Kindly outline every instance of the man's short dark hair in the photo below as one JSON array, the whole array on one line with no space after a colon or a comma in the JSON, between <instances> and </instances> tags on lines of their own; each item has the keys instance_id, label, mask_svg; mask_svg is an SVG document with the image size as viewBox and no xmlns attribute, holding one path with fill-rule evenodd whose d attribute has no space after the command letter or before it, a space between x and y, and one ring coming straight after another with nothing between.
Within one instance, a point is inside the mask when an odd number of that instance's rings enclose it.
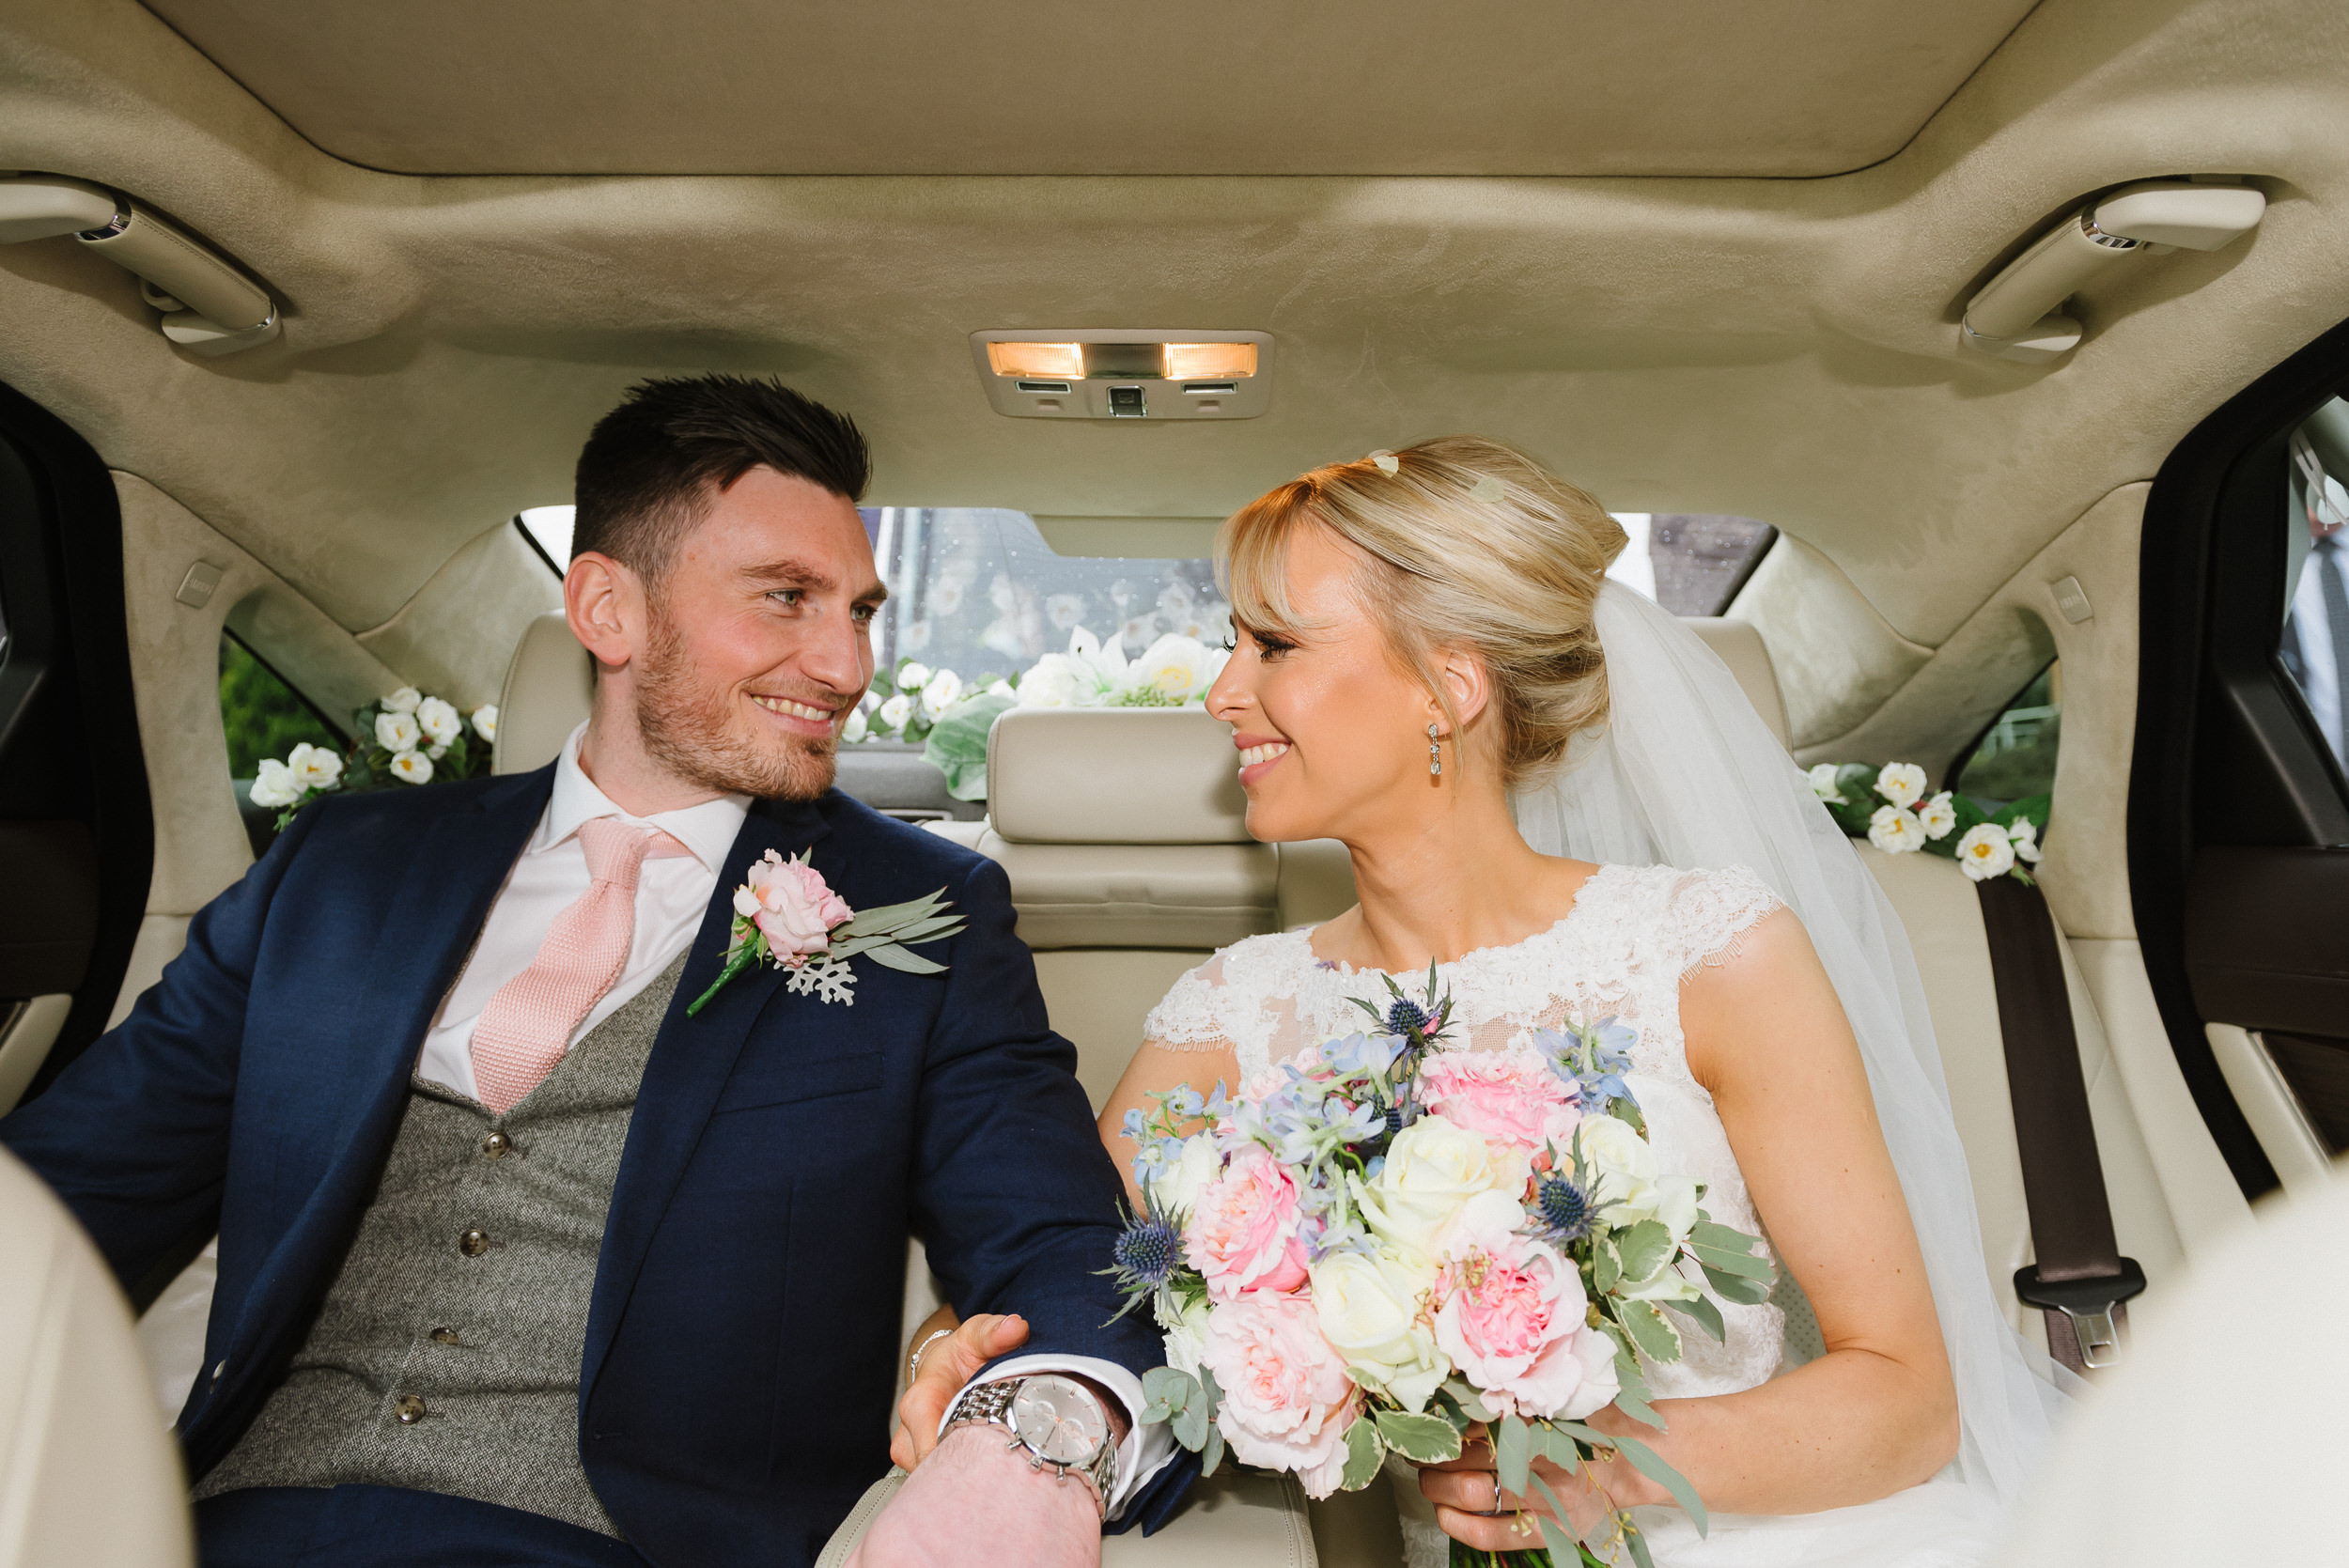
<instances>
[{"instance_id":1,"label":"man's short dark hair","mask_svg":"<svg viewBox=\"0 0 2349 1568\"><path fill-rule=\"evenodd\" d=\"M616 559L653 583L665 575L684 536L703 516L708 497L760 465L806 480L851 502L861 499L870 479L870 455L854 421L771 380L723 375L647 380L631 389L623 403L598 421L578 458L572 551L593 551Z\"/></svg>"}]
</instances>

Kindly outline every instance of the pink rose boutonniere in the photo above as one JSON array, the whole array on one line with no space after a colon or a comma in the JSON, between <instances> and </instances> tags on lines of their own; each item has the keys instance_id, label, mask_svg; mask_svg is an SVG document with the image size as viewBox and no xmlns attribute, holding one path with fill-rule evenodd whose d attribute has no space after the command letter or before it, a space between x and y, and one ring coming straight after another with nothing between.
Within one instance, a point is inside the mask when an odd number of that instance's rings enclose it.
<instances>
[{"instance_id":1,"label":"pink rose boutonniere","mask_svg":"<svg viewBox=\"0 0 2349 1568\"><path fill-rule=\"evenodd\" d=\"M858 912L838 896L802 854L786 862L771 848L747 869L745 881L734 892L732 939L719 977L686 1009L689 1017L697 1014L728 982L763 960L792 971L787 990L853 1005L853 976L847 960L861 954L889 968L913 973L935 973L947 967L907 951L909 945L946 939L965 928L941 890L926 898Z\"/></svg>"}]
</instances>

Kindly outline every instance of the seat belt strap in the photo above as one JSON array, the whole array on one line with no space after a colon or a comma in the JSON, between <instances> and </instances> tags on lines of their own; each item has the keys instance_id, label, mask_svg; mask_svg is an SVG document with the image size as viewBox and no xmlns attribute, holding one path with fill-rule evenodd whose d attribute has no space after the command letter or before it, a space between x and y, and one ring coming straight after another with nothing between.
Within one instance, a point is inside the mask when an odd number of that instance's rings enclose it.
<instances>
[{"instance_id":1,"label":"seat belt strap","mask_svg":"<svg viewBox=\"0 0 2349 1568\"><path fill-rule=\"evenodd\" d=\"M2014 1283L2019 1299L2045 1310L2051 1354L2077 1373L2116 1362L2126 1301L2146 1288L2140 1265L2120 1255L2098 1151L2056 928L2041 890L2014 877L1997 877L1977 884L1992 967L2017 1146L2037 1263L2017 1271Z\"/></svg>"}]
</instances>

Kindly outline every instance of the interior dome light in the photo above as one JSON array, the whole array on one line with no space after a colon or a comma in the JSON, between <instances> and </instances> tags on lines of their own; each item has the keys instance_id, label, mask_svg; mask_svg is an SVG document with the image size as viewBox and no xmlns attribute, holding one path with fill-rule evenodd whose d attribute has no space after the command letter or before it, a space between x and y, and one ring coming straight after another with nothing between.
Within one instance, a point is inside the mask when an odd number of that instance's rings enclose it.
<instances>
[{"instance_id":1,"label":"interior dome light","mask_svg":"<svg viewBox=\"0 0 2349 1568\"><path fill-rule=\"evenodd\" d=\"M1235 380L1252 378L1256 372L1257 346L1250 342L1228 343L1169 343L1164 346L1164 377L1171 380Z\"/></svg>"},{"instance_id":2,"label":"interior dome light","mask_svg":"<svg viewBox=\"0 0 2349 1568\"><path fill-rule=\"evenodd\" d=\"M1076 379L1084 376L1083 347L1079 343L1026 342L996 342L986 345L990 366L997 376L1050 379Z\"/></svg>"}]
</instances>

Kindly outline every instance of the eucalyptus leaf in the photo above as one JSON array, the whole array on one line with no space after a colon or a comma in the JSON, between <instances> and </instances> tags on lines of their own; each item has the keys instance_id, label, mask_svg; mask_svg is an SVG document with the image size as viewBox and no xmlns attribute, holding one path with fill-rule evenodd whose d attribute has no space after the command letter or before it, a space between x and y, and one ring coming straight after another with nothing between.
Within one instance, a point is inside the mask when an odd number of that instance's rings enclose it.
<instances>
[{"instance_id":1,"label":"eucalyptus leaf","mask_svg":"<svg viewBox=\"0 0 2349 1568\"><path fill-rule=\"evenodd\" d=\"M1665 1421L1648 1401L1648 1391L1642 1385L1636 1393L1629 1387L1620 1387L1612 1405L1642 1424L1660 1432L1668 1430Z\"/></svg>"},{"instance_id":2,"label":"eucalyptus leaf","mask_svg":"<svg viewBox=\"0 0 2349 1568\"><path fill-rule=\"evenodd\" d=\"M1688 1238L1691 1245L1730 1253L1751 1253L1758 1238L1702 1217L1689 1232Z\"/></svg>"},{"instance_id":3,"label":"eucalyptus leaf","mask_svg":"<svg viewBox=\"0 0 2349 1568\"><path fill-rule=\"evenodd\" d=\"M1170 1424L1174 1436L1183 1447L1196 1452L1204 1448L1211 1423L1203 1400L1190 1403L1173 1416Z\"/></svg>"},{"instance_id":4,"label":"eucalyptus leaf","mask_svg":"<svg viewBox=\"0 0 2349 1568\"><path fill-rule=\"evenodd\" d=\"M1463 1378L1455 1376L1448 1379L1442 1389L1456 1402L1461 1412L1471 1421L1488 1422L1498 1419L1496 1413L1484 1405L1480 1392Z\"/></svg>"},{"instance_id":5,"label":"eucalyptus leaf","mask_svg":"<svg viewBox=\"0 0 2349 1568\"><path fill-rule=\"evenodd\" d=\"M1709 1535L1709 1517L1693 1486L1672 1467L1643 1443L1628 1437L1617 1436L1609 1439L1630 1464L1643 1475L1666 1488L1690 1516L1702 1535Z\"/></svg>"},{"instance_id":6,"label":"eucalyptus leaf","mask_svg":"<svg viewBox=\"0 0 2349 1568\"><path fill-rule=\"evenodd\" d=\"M1734 1252L1691 1243L1690 1250L1701 1264L1710 1269L1765 1281L1774 1281L1775 1270L1767 1260L1749 1253Z\"/></svg>"},{"instance_id":7,"label":"eucalyptus leaf","mask_svg":"<svg viewBox=\"0 0 2349 1568\"><path fill-rule=\"evenodd\" d=\"M1214 1475L1224 1456L1225 1443L1220 1426L1210 1423L1201 1459L1201 1473L1203 1477Z\"/></svg>"},{"instance_id":8,"label":"eucalyptus leaf","mask_svg":"<svg viewBox=\"0 0 2349 1568\"><path fill-rule=\"evenodd\" d=\"M1439 1416L1380 1409L1374 1417L1379 1435L1391 1450L1417 1463L1439 1463L1458 1457L1461 1452L1461 1434Z\"/></svg>"},{"instance_id":9,"label":"eucalyptus leaf","mask_svg":"<svg viewBox=\"0 0 2349 1568\"><path fill-rule=\"evenodd\" d=\"M1670 1363L1678 1359L1682 1352L1682 1345L1677 1332L1651 1302L1636 1301L1625 1304L1623 1322L1642 1354L1654 1361Z\"/></svg>"},{"instance_id":10,"label":"eucalyptus leaf","mask_svg":"<svg viewBox=\"0 0 2349 1568\"><path fill-rule=\"evenodd\" d=\"M1223 1401L1223 1393L1211 1370L1202 1365L1198 1375L1199 1383L1206 1401L1207 1410L1211 1416L1219 1413Z\"/></svg>"},{"instance_id":11,"label":"eucalyptus leaf","mask_svg":"<svg viewBox=\"0 0 2349 1568\"><path fill-rule=\"evenodd\" d=\"M1718 1308L1709 1297L1699 1296L1687 1301L1668 1303L1669 1307L1697 1321L1718 1343L1725 1341L1725 1325Z\"/></svg>"},{"instance_id":12,"label":"eucalyptus leaf","mask_svg":"<svg viewBox=\"0 0 2349 1568\"><path fill-rule=\"evenodd\" d=\"M930 974L943 971L948 966L919 956L893 943L868 949L864 955L888 968L913 974Z\"/></svg>"},{"instance_id":13,"label":"eucalyptus leaf","mask_svg":"<svg viewBox=\"0 0 2349 1568\"><path fill-rule=\"evenodd\" d=\"M1669 1228L1658 1220L1648 1219L1638 1222L1612 1237L1624 1278L1636 1281L1649 1280L1677 1251Z\"/></svg>"},{"instance_id":14,"label":"eucalyptus leaf","mask_svg":"<svg viewBox=\"0 0 2349 1568\"><path fill-rule=\"evenodd\" d=\"M1494 1430L1493 1442L1499 1483L1501 1489L1523 1497L1528 1490L1532 1455L1530 1428L1522 1419L1513 1414L1504 1417Z\"/></svg>"},{"instance_id":15,"label":"eucalyptus leaf","mask_svg":"<svg viewBox=\"0 0 2349 1568\"><path fill-rule=\"evenodd\" d=\"M1633 1559L1636 1568L1656 1568L1647 1543L1635 1523L1626 1517L1622 1522L1625 1543Z\"/></svg>"},{"instance_id":16,"label":"eucalyptus leaf","mask_svg":"<svg viewBox=\"0 0 2349 1568\"><path fill-rule=\"evenodd\" d=\"M945 888L941 888L927 897L889 906L879 907L858 912L835 930L841 935L857 936L883 932L910 920L924 918L944 906Z\"/></svg>"},{"instance_id":17,"label":"eucalyptus leaf","mask_svg":"<svg viewBox=\"0 0 2349 1568\"><path fill-rule=\"evenodd\" d=\"M1166 1421L1175 1412L1185 1407L1199 1391L1199 1386L1191 1376L1181 1370L1171 1366L1161 1366L1145 1373L1142 1380L1143 1391L1147 1406L1142 1418L1143 1424Z\"/></svg>"},{"instance_id":18,"label":"eucalyptus leaf","mask_svg":"<svg viewBox=\"0 0 2349 1568\"><path fill-rule=\"evenodd\" d=\"M1572 1438L1546 1421L1532 1424L1532 1444L1537 1456L1545 1459L1570 1474L1579 1471L1581 1458Z\"/></svg>"},{"instance_id":19,"label":"eucalyptus leaf","mask_svg":"<svg viewBox=\"0 0 2349 1568\"><path fill-rule=\"evenodd\" d=\"M1367 1486L1378 1472L1384 1451L1374 1423L1366 1418L1359 1416L1345 1432L1347 1455L1340 1482L1341 1490L1358 1491Z\"/></svg>"},{"instance_id":20,"label":"eucalyptus leaf","mask_svg":"<svg viewBox=\"0 0 2349 1568\"><path fill-rule=\"evenodd\" d=\"M1723 1300L1741 1305L1758 1304L1767 1299L1771 1289L1771 1282L1720 1272L1706 1265L1703 1271L1709 1286Z\"/></svg>"},{"instance_id":21,"label":"eucalyptus leaf","mask_svg":"<svg viewBox=\"0 0 2349 1568\"><path fill-rule=\"evenodd\" d=\"M1573 1523L1569 1511L1547 1481L1537 1475L1533 1482L1536 1494L1553 1512L1554 1517L1541 1517L1546 1542L1554 1556L1562 1557L1570 1563L1576 1560L1582 1536Z\"/></svg>"}]
</instances>

